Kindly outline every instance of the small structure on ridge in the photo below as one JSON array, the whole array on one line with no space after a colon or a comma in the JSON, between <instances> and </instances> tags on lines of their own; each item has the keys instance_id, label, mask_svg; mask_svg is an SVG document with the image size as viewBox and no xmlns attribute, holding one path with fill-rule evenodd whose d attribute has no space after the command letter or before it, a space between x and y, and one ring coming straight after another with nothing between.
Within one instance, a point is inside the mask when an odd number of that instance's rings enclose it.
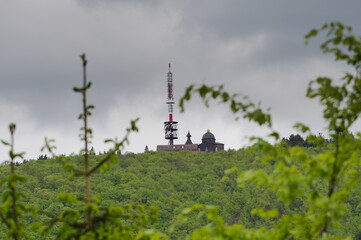
<instances>
[{"instance_id":1,"label":"small structure on ridge","mask_svg":"<svg viewBox=\"0 0 361 240\"><path fill-rule=\"evenodd\" d=\"M196 151L215 152L224 150L224 144L222 143L216 142L215 135L208 130L207 131L202 137L202 143L198 144L194 144L191 139L191 135L189 131L188 131L186 143L184 144L162 145L157 145L157 151L181 151L183 150Z\"/></svg>"},{"instance_id":2,"label":"small structure on ridge","mask_svg":"<svg viewBox=\"0 0 361 240\"><path fill-rule=\"evenodd\" d=\"M216 142L216 140L214 134L211 133L209 129L208 129L206 133L202 136L202 143L198 145L199 151L208 151L212 152L217 151L224 150L224 145L225 144Z\"/></svg>"},{"instance_id":3,"label":"small structure on ridge","mask_svg":"<svg viewBox=\"0 0 361 240\"><path fill-rule=\"evenodd\" d=\"M196 151L203 151L212 152L224 150L224 144L216 142L215 136L208 130L202 137L202 143L198 144L194 144L191 139L191 135L189 130L187 136L186 134L187 139L185 144L174 144L174 140L178 139L177 130L178 132L178 122L173 120L173 108L174 104L173 89L173 74L171 71L171 63L168 64L169 70L167 76L167 100L166 104L168 105L168 121L164 122L165 139L168 140L168 145L157 145L157 151L179 151L183 150Z\"/></svg>"}]
</instances>

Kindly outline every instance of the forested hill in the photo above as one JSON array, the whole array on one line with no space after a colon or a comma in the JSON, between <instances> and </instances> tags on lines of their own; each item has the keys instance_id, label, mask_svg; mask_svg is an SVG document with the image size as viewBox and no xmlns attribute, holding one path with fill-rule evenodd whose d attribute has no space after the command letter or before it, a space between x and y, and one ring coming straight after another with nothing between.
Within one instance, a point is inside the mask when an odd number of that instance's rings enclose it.
<instances>
[{"instance_id":1,"label":"forested hill","mask_svg":"<svg viewBox=\"0 0 361 240\"><path fill-rule=\"evenodd\" d=\"M102 197L102 205L123 205L129 203L136 203L156 206L159 210L158 219L154 227L166 233L177 215L184 209L195 204L204 204L219 205L220 213L228 223L240 223L250 228L266 224L265 220L250 213L253 208L269 208L276 207L280 212L293 211L299 211L303 205L302 199L287 207L277 201L274 194L262 187L254 185L248 185L242 188L238 187L236 182L237 174L232 174L225 176L224 171L233 167L237 167L241 170L264 168L270 168L271 166L260 162L261 156L246 149L235 151L223 151L214 153L198 152L148 152L140 154L130 154L126 156L121 156L118 164L113 164L111 169L103 174L97 174L91 179L93 193ZM62 192L72 193L83 198L84 181L79 178L69 179L69 174L57 163L51 159L30 161L17 167L17 173L26 177L27 181L19 185L19 191L24 192L28 203L41 209L57 214L67 208L66 204L58 200L58 194ZM358 199L361 191L359 187L349 200L348 211L346 215L347 229L341 226L338 231L345 231L345 233L357 235L361 220L358 216L361 210ZM184 237L190 230L205 224L204 220L194 217L187 222L177 227L172 237ZM1 178L5 178L9 166L2 166L0 170ZM72 156L69 161L81 162L81 156ZM92 155L92 161L96 161L100 156ZM312 148L308 151L317 151Z\"/></svg>"}]
</instances>

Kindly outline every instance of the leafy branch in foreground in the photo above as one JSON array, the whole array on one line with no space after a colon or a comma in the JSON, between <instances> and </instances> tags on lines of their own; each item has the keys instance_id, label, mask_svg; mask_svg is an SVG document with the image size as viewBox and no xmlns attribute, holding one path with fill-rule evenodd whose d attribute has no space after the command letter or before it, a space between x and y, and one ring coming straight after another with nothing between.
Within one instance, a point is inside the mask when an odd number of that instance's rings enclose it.
<instances>
[{"instance_id":1,"label":"leafy branch in foreground","mask_svg":"<svg viewBox=\"0 0 361 240\"><path fill-rule=\"evenodd\" d=\"M263 111L260 107L260 103L256 104L251 102L249 98L245 95L241 101L238 100L239 94L230 94L226 91L224 89L223 85L217 86L212 86L202 85L198 87L191 85L187 88L185 93L180 100L179 105L183 113L185 109L184 103L191 100L192 95L199 93L198 94L204 102L207 107L209 106L209 101L212 99L218 99L222 103L228 103L231 111L236 114L243 114L243 118L256 122L260 125L272 126L271 115Z\"/></svg>"},{"instance_id":2,"label":"leafy branch in foreground","mask_svg":"<svg viewBox=\"0 0 361 240\"><path fill-rule=\"evenodd\" d=\"M8 237L16 240L24 238L26 235L25 225L21 222L20 217L23 217L28 208L25 205L21 200L24 198L24 194L17 190L17 183L25 180L21 175L16 174L15 167L15 162L17 158L23 159L24 153L16 153L14 149L14 136L16 128L16 125L12 123L9 126L10 135L11 139L10 142L2 141L3 144L10 147L9 153L10 161L10 172L6 179L2 180L1 184L7 183L8 189L3 192L1 197L2 203L0 206L0 218L2 223L5 224L8 229Z\"/></svg>"},{"instance_id":3,"label":"leafy branch in foreground","mask_svg":"<svg viewBox=\"0 0 361 240\"><path fill-rule=\"evenodd\" d=\"M223 85L217 86L210 86L204 85L198 86L194 85L190 85L186 90L184 94L181 98L179 104L182 113L185 111L185 102L190 101L193 95L199 95L207 108L211 99L217 100L218 99L220 103L228 104L230 109L233 113L237 115L236 120L237 120L241 117L248 120L256 123L261 126L265 125L271 130L271 134L269 136L273 137L277 140L279 139L279 135L276 131L272 130L272 119L270 114L261 109L260 103L256 104L251 101L249 97L245 96L239 101L239 94L231 94L224 90Z\"/></svg>"},{"instance_id":4,"label":"leafy branch in foreground","mask_svg":"<svg viewBox=\"0 0 361 240\"><path fill-rule=\"evenodd\" d=\"M58 198L74 207L65 211L48 222L48 226L43 229L43 235L58 223L62 224L58 232L58 239L146 239L151 238L158 239L163 238L163 235L155 230L147 229L148 225L155 221L157 216L157 208L140 205L129 204L125 206L119 206L101 207L101 198L98 196L93 197L91 193L91 176L99 171L102 172L109 169L111 163L116 163L119 161L118 154L121 154L122 149L128 142L128 138L131 133L138 131L137 123L138 119L131 121L130 127L126 129L126 134L120 141L117 139L108 139L104 142L114 144L105 155L95 163L90 159L89 148L93 131L88 125L88 119L94 106L87 104L87 92L91 87L91 82L87 81L86 71L87 61L85 54L79 56L82 60L83 74L83 83L82 87L75 87L73 90L82 94L82 112L78 118L84 122L81 128L80 140L84 142L84 147L80 152L83 157L83 161L84 165L82 169L74 163L70 162L68 157L62 156L57 156L54 151L56 148L53 140L46 139L43 149L47 149L56 160L62 164L65 169L71 172L71 177L84 177L85 183L85 196L83 200L78 197L68 193L61 193ZM82 209L76 208L80 205L83 205Z\"/></svg>"},{"instance_id":5,"label":"leafy branch in foreground","mask_svg":"<svg viewBox=\"0 0 361 240\"><path fill-rule=\"evenodd\" d=\"M281 214L277 208L271 209L255 209L252 213L264 218L273 218L272 226L265 226L261 228L247 229L240 225L227 225L218 215L214 208L205 206L195 206L187 210L180 215L181 220L190 212L199 211L206 215L210 223L204 227L194 231L191 235L192 239L337 239L346 239L346 236L338 236L333 230L342 218L345 212L345 201L360 179L360 173L361 133L357 133L355 138L350 132L350 128L359 117L361 110L361 81L360 77L361 55L361 38L353 35L350 28L336 22L336 23L325 24L322 28L312 30L304 37L308 39L315 36L322 32L327 31L326 35L328 39L321 45L321 50L325 53L334 54L336 60L344 61L354 69L355 73L346 72L340 85L336 85L332 79L325 77L320 77L310 82L306 96L310 98L318 98L323 109L323 116L327 123L327 128L334 142L329 149L317 155L308 153L303 147L289 147L283 142L272 144L260 138L252 138L254 142L253 150L264 153L263 162L274 167L271 173L263 170L250 170L240 173L237 181L240 186L253 182L266 186L274 191L286 207L298 199L305 199L304 206L298 212L289 214L285 213ZM265 124L271 127L271 117L266 114L254 114L259 112L255 105L235 101L236 95L231 95L224 91L222 86L218 87L211 87L204 85L195 89L192 84L187 89L179 104L184 111L184 101L190 100L191 96L198 93L207 106L210 99L221 99L221 102L229 103L231 111L236 114L240 112L244 114L244 118L254 121L260 125ZM310 128L298 122L294 127L301 132L308 134L308 139L313 142L320 143L324 140L312 134ZM228 173L238 170L234 167Z\"/></svg>"},{"instance_id":6,"label":"leafy branch in foreground","mask_svg":"<svg viewBox=\"0 0 361 240\"><path fill-rule=\"evenodd\" d=\"M307 39L314 37L321 33L327 31L326 35L328 38L320 47L323 52L333 54L335 57L335 61L343 61L354 69L355 73L345 72L343 77L341 79L341 85L337 85L329 77L320 77L310 82L307 92L307 97L312 98L319 98L320 103L323 107L323 117L328 123L328 128L331 134L343 133L343 131L348 130L359 117L361 110L361 74L360 70L361 64L361 36L353 36L351 27L346 27L338 21L323 25L321 29L313 29L304 37Z\"/></svg>"}]
</instances>

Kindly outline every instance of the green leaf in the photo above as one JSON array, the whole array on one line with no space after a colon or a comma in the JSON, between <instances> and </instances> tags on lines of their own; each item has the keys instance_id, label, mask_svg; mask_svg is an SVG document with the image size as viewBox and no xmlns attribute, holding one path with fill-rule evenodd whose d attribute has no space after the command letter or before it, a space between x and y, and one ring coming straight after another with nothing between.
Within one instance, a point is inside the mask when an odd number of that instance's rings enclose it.
<instances>
[{"instance_id":1,"label":"green leaf","mask_svg":"<svg viewBox=\"0 0 361 240\"><path fill-rule=\"evenodd\" d=\"M220 91L213 91L212 94L212 98L215 99L220 95Z\"/></svg>"},{"instance_id":2,"label":"green leaf","mask_svg":"<svg viewBox=\"0 0 361 240\"><path fill-rule=\"evenodd\" d=\"M305 39L308 39L317 35L318 34L318 30L316 29L312 29L312 31L311 29L309 33L305 35Z\"/></svg>"},{"instance_id":3,"label":"green leaf","mask_svg":"<svg viewBox=\"0 0 361 240\"><path fill-rule=\"evenodd\" d=\"M211 88L207 87L206 85L202 85L198 90L199 94L202 99L205 99L206 95L211 91Z\"/></svg>"},{"instance_id":4,"label":"green leaf","mask_svg":"<svg viewBox=\"0 0 361 240\"><path fill-rule=\"evenodd\" d=\"M222 93L222 98L223 102L227 102L229 99L229 94L225 92Z\"/></svg>"},{"instance_id":5,"label":"green leaf","mask_svg":"<svg viewBox=\"0 0 361 240\"><path fill-rule=\"evenodd\" d=\"M251 214L257 215L263 218L275 218L279 216L279 213L277 209L273 209L266 211L263 209L259 208L257 209L253 209L251 212Z\"/></svg>"},{"instance_id":6,"label":"green leaf","mask_svg":"<svg viewBox=\"0 0 361 240\"><path fill-rule=\"evenodd\" d=\"M75 92L83 92L84 89L82 88L74 87L73 90Z\"/></svg>"},{"instance_id":7,"label":"green leaf","mask_svg":"<svg viewBox=\"0 0 361 240\"><path fill-rule=\"evenodd\" d=\"M61 201L63 201L71 203L76 203L78 199L77 198L77 197L71 194L64 192L63 192L58 195L58 199Z\"/></svg>"},{"instance_id":8,"label":"green leaf","mask_svg":"<svg viewBox=\"0 0 361 240\"><path fill-rule=\"evenodd\" d=\"M273 133L269 134L270 137L274 137L276 141L277 140L280 138L279 133L275 132L271 132Z\"/></svg>"},{"instance_id":9,"label":"green leaf","mask_svg":"<svg viewBox=\"0 0 361 240\"><path fill-rule=\"evenodd\" d=\"M137 124L137 123L139 119L139 118L136 119L131 121L131 130L136 132L140 131L139 130L136 124Z\"/></svg>"},{"instance_id":10,"label":"green leaf","mask_svg":"<svg viewBox=\"0 0 361 240\"><path fill-rule=\"evenodd\" d=\"M191 85L187 87L186 90L185 94L184 94L183 98L187 101L191 99L191 93L194 87L194 85Z\"/></svg>"},{"instance_id":11,"label":"green leaf","mask_svg":"<svg viewBox=\"0 0 361 240\"><path fill-rule=\"evenodd\" d=\"M309 132L310 130L311 129L307 126L301 123L296 123L293 127L297 130L303 133Z\"/></svg>"},{"instance_id":12,"label":"green leaf","mask_svg":"<svg viewBox=\"0 0 361 240\"><path fill-rule=\"evenodd\" d=\"M93 82L88 82L86 88L84 89L89 89L91 87L92 83Z\"/></svg>"},{"instance_id":13,"label":"green leaf","mask_svg":"<svg viewBox=\"0 0 361 240\"><path fill-rule=\"evenodd\" d=\"M237 167L233 167L224 171L225 174L230 174L239 170L239 168Z\"/></svg>"}]
</instances>

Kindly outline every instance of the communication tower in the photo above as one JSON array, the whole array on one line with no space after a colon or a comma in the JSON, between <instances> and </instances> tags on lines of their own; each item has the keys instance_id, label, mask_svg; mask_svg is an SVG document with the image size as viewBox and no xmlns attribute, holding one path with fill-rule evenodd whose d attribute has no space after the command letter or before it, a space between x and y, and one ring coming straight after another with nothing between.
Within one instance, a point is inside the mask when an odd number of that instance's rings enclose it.
<instances>
[{"instance_id":1,"label":"communication tower","mask_svg":"<svg viewBox=\"0 0 361 240\"><path fill-rule=\"evenodd\" d=\"M173 121L173 107L174 103L173 92L173 75L171 71L171 65L170 63L168 64L169 70L167 74L167 83L168 91L167 102L166 102L168 106L168 117L169 117L168 121L164 122L165 138L165 139L169 140L169 145L173 145L174 143L174 139L177 139L177 131L178 123L177 121Z\"/></svg>"}]
</instances>

